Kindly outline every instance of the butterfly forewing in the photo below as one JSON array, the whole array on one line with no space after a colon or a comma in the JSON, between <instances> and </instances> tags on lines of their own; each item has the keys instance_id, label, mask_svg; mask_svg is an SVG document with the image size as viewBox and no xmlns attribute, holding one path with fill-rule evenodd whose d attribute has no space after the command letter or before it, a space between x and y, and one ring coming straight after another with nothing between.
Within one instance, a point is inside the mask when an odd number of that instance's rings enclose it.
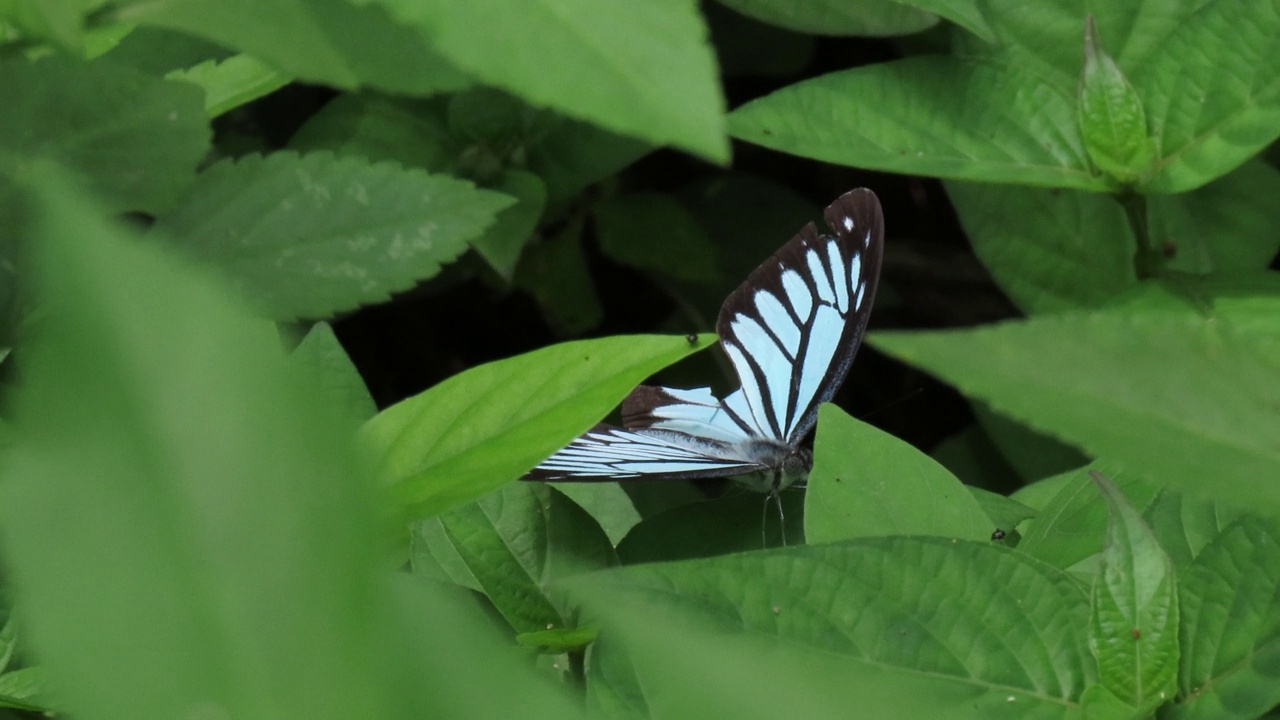
<instances>
[{"instance_id":1,"label":"butterfly forewing","mask_svg":"<svg viewBox=\"0 0 1280 720\"><path fill-rule=\"evenodd\" d=\"M820 235L811 223L748 277L724 302L716 325L722 343L742 382L743 399L760 434L794 445L814 426L818 405L831 399L846 375L866 328L881 262L883 242L883 221L878 201L870 190L858 189L845 194L828 207L823 215L834 234Z\"/></svg>"},{"instance_id":2,"label":"butterfly forewing","mask_svg":"<svg viewBox=\"0 0 1280 720\"><path fill-rule=\"evenodd\" d=\"M632 431L598 424L594 429L581 436L530 472L525 479L547 481L604 481L634 478L659 479L720 477L758 472L766 469L759 463L733 456L731 445L672 431L654 430Z\"/></svg>"}]
</instances>

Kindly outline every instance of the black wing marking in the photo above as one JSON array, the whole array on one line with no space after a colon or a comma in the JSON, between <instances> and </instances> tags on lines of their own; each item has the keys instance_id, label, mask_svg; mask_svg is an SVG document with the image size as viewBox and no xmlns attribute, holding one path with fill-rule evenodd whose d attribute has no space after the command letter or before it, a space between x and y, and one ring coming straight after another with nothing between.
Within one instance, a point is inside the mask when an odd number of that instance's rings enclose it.
<instances>
[{"instance_id":1,"label":"black wing marking","mask_svg":"<svg viewBox=\"0 0 1280 720\"><path fill-rule=\"evenodd\" d=\"M742 382L740 393L750 417L745 419L763 435L795 446L814 425L818 406L832 397L844 379L864 335L878 279L883 251L883 218L878 199L869 189L855 189L835 200L823 214L834 235L819 235L811 223L757 269L725 300L716 325L720 340Z\"/></svg>"}]
</instances>

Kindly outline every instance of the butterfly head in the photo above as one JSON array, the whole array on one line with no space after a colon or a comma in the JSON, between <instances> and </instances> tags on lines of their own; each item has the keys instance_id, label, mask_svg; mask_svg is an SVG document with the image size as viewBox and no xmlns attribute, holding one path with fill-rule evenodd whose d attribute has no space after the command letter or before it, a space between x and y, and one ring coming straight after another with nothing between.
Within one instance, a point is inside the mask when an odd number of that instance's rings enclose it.
<instances>
[{"instance_id":1,"label":"butterfly head","mask_svg":"<svg viewBox=\"0 0 1280 720\"><path fill-rule=\"evenodd\" d=\"M804 484L811 469L813 460L812 451L807 448L791 448L787 455L783 459L780 469L781 471L777 486L778 491L797 483Z\"/></svg>"}]
</instances>

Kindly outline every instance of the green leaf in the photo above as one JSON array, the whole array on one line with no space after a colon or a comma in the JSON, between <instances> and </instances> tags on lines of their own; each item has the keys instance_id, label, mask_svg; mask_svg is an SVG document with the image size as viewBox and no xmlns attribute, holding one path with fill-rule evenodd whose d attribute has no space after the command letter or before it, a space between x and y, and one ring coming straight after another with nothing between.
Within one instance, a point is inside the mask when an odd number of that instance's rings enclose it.
<instances>
[{"instance_id":1,"label":"green leaf","mask_svg":"<svg viewBox=\"0 0 1280 720\"><path fill-rule=\"evenodd\" d=\"M237 54L220 61L211 59L189 68L175 71L166 75L166 79L188 82L201 87L205 94L205 111L209 118L217 117L235 108L267 95L288 84L293 79L250 55Z\"/></svg>"},{"instance_id":2,"label":"green leaf","mask_svg":"<svg viewBox=\"0 0 1280 720\"><path fill-rule=\"evenodd\" d=\"M841 2L837 0L824 0L808 3L783 3L776 0L719 0L724 4L743 14L763 22L800 32L822 35L887 36L911 34L925 30L937 24L938 18L931 14L907 5L885 0L858 0L854 2Z\"/></svg>"},{"instance_id":3,"label":"green leaf","mask_svg":"<svg viewBox=\"0 0 1280 720\"><path fill-rule=\"evenodd\" d=\"M114 11L114 20L181 31L255 57L296 79L348 89L367 86L398 93L424 95L460 90L470 84L467 78L439 55L419 33L396 22L380 4L365 4L362 8L346 0L166 0L134 1Z\"/></svg>"},{"instance_id":4,"label":"green leaf","mask_svg":"<svg viewBox=\"0 0 1280 720\"><path fill-rule=\"evenodd\" d=\"M1037 516L1036 510L1014 499L976 487L966 486L967 490L973 495L979 506L990 520L994 529L1000 529L1007 532L1015 528L1022 523Z\"/></svg>"},{"instance_id":5,"label":"green leaf","mask_svg":"<svg viewBox=\"0 0 1280 720\"><path fill-rule=\"evenodd\" d=\"M23 668L0 675L0 706L46 713L57 712L48 701L47 683L45 668L40 666Z\"/></svg>"},{"instance_id":6,"label":"green leaf","mask_svg":"<svg viewBox=\"0 0 1280 720\"><path fill-rule=\"evenodd\" d=\"M707 235L697 220L680 202L669 196L657 193L635 193L616 196L597 203L593 209L596 230L602 251L620 262L637 268L662 274L675 279L695 282L713 280L717 273L717 257Z\"/></svg>"},{"instance_id":7,"label":"green leaf","mask_svg":"<svg viewBox=\"0 0 1280 720\"><path fill-rule=\"evenodd\" d=\"M441 265L457 258L511 200L463 181L384 163L372 164L357 158L340 158L326 152L302 156L285 152L221 162L202 173L185 203L160 219L152 230L225 273L265 314L274 319L320 318L382 300L440 272Z\"/></svg>"},{"instance_id":8,"label":"green leaf","mask_svg":"<svg viewBox=\"0 0 1280 720\"><path fill-rule=\"evenodd\" d=\"M527 241L536 229L545 209L547 194L546 186L537 176L527 172L510 170L504 171L499 182L493 185L492 189L516 199L515 204L499 212L493 225L471 243L488 264L506 280L512 279L521 253Z\"/></svg>"},{"instance_id":9,"label":"green leaf","mask_svg":"<svg viewBox=\"0 0 1280 720\"><path fill-rule=\"evenodd\" d=\"M966 487L938 463L901 440L848 416L834 405L825 404L820 408L814 462L805 497L805 535L810 543L888 535L930 535L971 540L988 540L993 529L989 518Z\"/></svg>"},{"instance_id":10,"label":"green leaf","mask_svg":"<svg viewBox=\"0 0 1280 720\"><path fill-rule=\"evenodd\" d=\"M1096 489L1088 473L1093 467L1113 474L1133 506L1141 510L1150 506L1160 493L1160 487L1120 470L1118 465L1111 463L1096 463L1041 482L1047 496L1035 518L1026 522L1021 529L1022 537L1018 547L1020 551L1060 568L1069 569L1098 554L1104 547L1109 518L1106 505L1098 498ZM1028 502L1030 498L1018 497L1019 501Z\"/></svg>"},{"instance_id":11,"label":"green leaf","mask_svg":"<svg viewBox=\"0 0 1280 720\"><path fill-rule=\"evenodd\" d=\"M202 703L236 716L341 717L389 713L409 698L390 694L389 674L400 656L386 654L390 617L376 591L376 513L368 486L352 462L351 439L333 422L330 408L290 381L274 330L246 317L206 275L107 226L75 200L69 184L39 177L35 275L42 299L54 309L24 358L24 387L13 410L22 441L7 451L4 472L7 562L23 595L25 627L71 715L105 718L136 717L139 706L158 716L180 717ZM298 674L297 658L309 657L305 673Z\"/></svg>"},{"instance_id":12,"label":"green leaf","mask_svg":"<svg viewBox=\"0 0 1280 720\"><path fill-rule=\"evenodd\" d=\"M412 518L426 518L471 501L513 480L596 423L641 381L661 368L711 344L712 336L700 336L695 344L682 337L654 336L622 336L564 343L470 369L385 410L366 424L361 434L378 461L378 475Z\"/></svg>"},{"instance_id":13,"label":"green leaf","mask_svg":"<svg viewBox=\"0 0 1280 720\"><path fill-rule=\"evenodd\" d=\"M472 503L415 524L413 542L414 570L460 578L458 583L484 593L517 633L529 633L566 625L565 616L543 589L550 583L583 572L618 564L609 540L588 513L547 485L514 482Z\"/></svg>"},{"instance_id":14,"label":"green leaf","mask_svg":"<svg viewBox=\"0 0 1280 720\"><path fill-rule=\"evenodd\" d=\"M1086 19L1084 39L1085 57L1080 83L1078 113L1083 141L1090 158L1099 169L1113 176L1122 184L1133 184L1144 175L1154 156L1154 147L1148 133L1145 115L1140 97L1123 72L1103 47L1093 16Z\"/></svg>"},{"instance_id":15,"label":"green leaf","mask_svg":"<svg viewBox=\"0 0 1280 720\"><path fill-rule=\"evenodd\" d=\"M1228 507L1211 499L1197 496L1188 496L1172 491L1161 491L1144 512L1142 517L1151 527L1160 545L1173 561L1179 572L1188 568L1204 547L1221 533L1225 527L1242 514L1239 508Z\"/></svg>"},{"instance_id":16,"label":"green leaf","mask_svg":"<svg viewBox=\"0 0 1280 720\"><path fill-rule=\"evenodd\" d=\"M1024 482L1031 482L1072 470L1087 464L1088 460L1078 449L1034 430L1025 425L992 410L983 403L972 403L972 409L978 422L1004 459L1017 473Z\"/></svg>"},{"instance_id":17,"label":"green leaf","mask_svg":"<svg viewBox=\"0 0 1280 720\"><path fill-rule=\"evenodd\" d=\"M517 634L516 641L519 645L536 648L545 653L557 653L582 651L595 640L598 634L598 628L591 626L562 629L556 629Z\"/></svg>"},{"instance_id":18,"label":"green leaf","mask_svg":"<svg viewBox=\"0 0 1280 720\"><path fill-rule=\"evenodd\" d=\"M1280 248L1280 234L1271 231L1280 225L1280 204L1273 202L1280 194L1280 171L1259 158L1216 180L1193 191L1174 195L1148 195L1148 225L1154 246L1171 248L1175 254L1167 268L1194 273L1220 273L1236 271L1255 271L1268 267Z\"/></svg>"},{"instance_id":19,"label":"green leaf","mask_svg":"<svg viewBox=\"0 0 1280 720\"><path fill-rule=\"evenodd\" d=\"M555 488L590 514L605 532L612 545L616 546L642 518L641 513L634 502L619 483L561 483Z\"/></svg>"},{"instance_id":20,"label":"green leaf","mask_svg":"<svg viewBox=\"0 0 1280 720\"><path fill-rule=\"evenodd\" d=\"M723 99L718 85L714 56L706 39L706 29L690 0L666 0L605 6L591 0L539 0L512 5L501 0L471 2L382 0L392 13L430 39L433 49L486 83L506 90L529 102L657 145L671 144L721 164L729 159L729 146L724 134ZM477 43L477 30L482 28L486 40Z\"/></svg>"},{"instance_id":21,"label":"green leaf","mask_svg":"<svg viewBox=\"0 0 1280 720\"><path fill-rule=\"evenodd\" d=\"M1270 352L1274 343L1221 315L1210 315L1161 293L1150 293L1103 311L1008 322L967 331L873 334L869 341L879 349L951 382L967 395L987 401L995 410L1082 448L1091 455L1122 462L1127 471L1191 493L1209 494L1226 502L1257 508L1280 509L1280 488L1269 479L1280 476L1280 416L1280 387L1273 381L1280 369L1280 358Z\"/></svg>"},{"instance_id":22,"label":"green leaf","mask_svg":"<svg viewBox=\"0 0 1280 720\"><path fill-rule=\"evenodd\" d=\"M651 145L627 136L609 132L591 124L561 117L559 122L538 142L529 147L527 153L528 169L539 175L547 184L549 200L562 200L573 196L592 184L617 173L653 149Z\"/></svg>"},{"instance_id":23,"label":"green leaf","mask_svg":"<svg viewBox=\"0 0 1280 720\"><path fill-rule=\"evenodd\" d=\"M1204 4L1161 40L1159 55L1131 72L1136 87L1141 88L1152 135L1159 138L1161 155L1155 177L1144 188L1149 192L1175 193L1193 189L1237 167L1280 136L1280 14L1272 4L1248 0L1221 0Z\"/></svg>"},{"instance_id":24,"label":"green leaf","mask_svg":"<svg viewBox=\"0 0 1280 720\"><path fill-rule=\"evenodd\" d=\"M1110 195L1095 193L948 181L945 186L974 250L1004 291L1027 313L1035 314L1099 306L1115 297L1120 291L1137 283L1134 261L1136 246L1123 209Z\"/></svg>"},{"instance_id":25,"label":"green leaf","mask_svg":"<svg viewBox=\"0 0 1280 720\"><path fill-rule=\"evenodd\" d=\"M353 429L375 415L378 410L358 370L350 359L328 323L320 322L312 326L307 334L290 355L290 363L299 371L310 373L307 379L312 381L314 391L330 399L330 406L341 410L341 415L348 420Z\"/></svg>"},{"instance_id":26,"label":"green leaf","mask_svg":"<svg viewBox=\"0 0 1280 720\"><path fill-rule=\"evenodd\" d=\"M1098 663L1100 681L1110 691L1144 715L1171 700L1179 660L1177 587L1173 564L1139 514L1114 484L1099 472L1093 470L1090 474L1108 505L1109 519L1106 544L1093 590L1089 646Z\"/></svg>"},{"instance_id":27,"label":"green leaf","mask_svg":"<svg viewBox=\"0 0 1280 720\"><path fill-rule=\"evenodd\" d=\"M1178 677L1179 702L1167 716L1181 720L1196 720L1212 718L1256 718L1280 702L1280 583L1280 535L1274 522L1242 517L1207 546L1180 580L1181 630L1184 653Z\"/></svg>"},{"instance_id":28,"label":"green leaf","mask_svg":"<svg viewBox=\"0 0 1280 720\"><path fill-rule=\"evenodd\" d=\"M104 4L104 0L46 0L38 3L20 1L7 3L2 12L3 17L18 27L24 35L38 39L47 40L75 54L83 50L85 35L83 16L89 11Z\"/></svg>"},{"instance_id":29,"label":"green leaf","mask_svg":"<svg viewBox=\"0 0 1280 720\"><path fill-rule=\"evenodd\" d=\"M624 565L712 557L772 547L805 543L803 493L785 490L778 498L753 492L684 504L644 517L617 547L618 554Z\"/></svg>"},{"instance_id":30,"label":"green leaf","mask_svg":"<svg viewBox=\"0 0 1280 720\"><path fill-rule=\"evenodd\" d=\"M925 56L838 72L796 84L744 105L728 116L732 136L773 149L826 162L892 172L996 183L1009 183L1092 190L1109 190L1110 181L1091 172L1074 120L1075 99L1062 82L1034 75L1034 68L1007 62Z\"/></svg>"},{"instance_id":31,"label":"green leaf","mask_svg":"<svg viewBox=\"0 0 1280 720\"><path fill-rule=\"evenodd\" d=\"M561 335L580 334L598 325L604 316L584 254L580 237L583 227L582 219L571 219L560 231L528 246L521 255L514 280L516 286L535 296L548 323Z\"/></svg>"},{"instance_id":32,"label":"green leaf","mask_svg":"<svg viewBox=\"0 0 1280 720\"><path fill-rule=\"evenodd\" d=\"M159 211L173 202L190 183L197 165L209 149L210 134L199 91L185 84L163 81L106 62L80 63L52 57L33 63L19 58L0 63L0 93L6 107L0 115L0 217L4 233L13 232L13 182L21 180L36 159L53 160L76 172L111 211Z\"/></svg>"},{"instance_id":33,"label":"green leaf","mask_svg":"<svg viewBox=\"0 0 1280 720\"><path fill-rule=\"evenodd\" d=\"M368 93L343 95L334 99L309 118L290 140L289 148L305 153L327 149L344 156L358 156L373 161L393 161L405 166L436 172L446 172L452 169L457 151L444 118L443 108L436 102L434 107Z\"/></svg>"},{"instance_id":34,"label":"green leaf","mask_svg":"<svg viewBox=\"0 0 1280 720\"><path fill-rule=\"evenodd\" d=\"M581 577L565 583L566 591L583 601L586 615L600 618L601 640L593 649L592 661L618 671L618 652L638 680L625 695L647 706L654 717L706 717L720 713L745 717L842 717L854 706L877 718L966 717L1072 717L1079 710L1076 701L1091 675L1083 634L1088 612L1084 594L1062 573L1001 547L939 538L869 538L826 545L794 547L701 560L635 566Z\"/></svg>"}]
</instances>

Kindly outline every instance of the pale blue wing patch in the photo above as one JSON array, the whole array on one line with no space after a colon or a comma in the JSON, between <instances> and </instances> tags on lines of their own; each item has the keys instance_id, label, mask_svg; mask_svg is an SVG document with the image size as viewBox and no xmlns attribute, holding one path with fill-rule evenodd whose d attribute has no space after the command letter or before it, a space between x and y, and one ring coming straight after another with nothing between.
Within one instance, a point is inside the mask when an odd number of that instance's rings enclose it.
<instances>
[{"instance_id":1,"label":"pale blue wing patch","mask_svg":"<svg viewBox=\"0 0 1280 720\"><path fill-rule=\"evenodd\" d=\"M623 404L623 424L629 430L653 428L678 432L731 444L741 443L755 434L753 426L739 421L712 393L709 387L687 390L642 385L630 394Z\"/></svg>"},{"instance_id":2,"label":"pale blue wing patch","mask_svg":"<svg viewBox=\"0 0 1280 720\"><path fill-rule=\"evenodd\" d=\"M758 472L766 468L756 462L734 456L734 447L678 433L659 430L627 430L605 426L598 426L538 465L525 478L546 481L603 481L642 477L659 478L692 477L712 477Z\"/></svg>"}]
</instances>

